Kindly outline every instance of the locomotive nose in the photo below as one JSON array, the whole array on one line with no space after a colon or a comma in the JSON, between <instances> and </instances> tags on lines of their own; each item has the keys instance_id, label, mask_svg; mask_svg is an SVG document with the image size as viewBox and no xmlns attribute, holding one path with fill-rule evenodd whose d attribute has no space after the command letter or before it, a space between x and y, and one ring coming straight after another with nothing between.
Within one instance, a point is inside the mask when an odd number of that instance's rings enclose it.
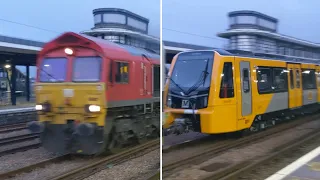
<instances>
[{"instance_id":1,"label":"locomotive nose","mask_svg":"<svg viewBox=\"0 0 320 180\"><path fill-rule=\"evenodd\" d=\"M32 121L32 122L27 123L27 130L28 128L30 132L31 130L31 133L39 133L43 132L44 128L44 124L41 122L36 121Z\"/></svg>"},{"instance_id":2,"label":"locomotive nose","mask_svg":"<svg viewBox=\"0 0 320 180\"><path fill-rule=\"evenodd\" d=\"M94 134L95 128L96 128L95 125L88 123L81 123L77 125L75 131L76 129L76 133L81 136L89 136L93 134Z\"/></svg>"}]
</instances>

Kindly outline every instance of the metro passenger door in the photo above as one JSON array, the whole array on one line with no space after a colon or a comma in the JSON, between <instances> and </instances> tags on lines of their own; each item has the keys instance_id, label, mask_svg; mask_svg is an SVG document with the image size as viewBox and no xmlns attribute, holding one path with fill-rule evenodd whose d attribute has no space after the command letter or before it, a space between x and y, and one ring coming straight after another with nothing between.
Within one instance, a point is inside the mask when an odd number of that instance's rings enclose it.
<instances>
[{"instance_id":1,"label":"metro passenger door","mask_svg":"<svg viewBox=\"0 0 320 180\"><path fill-rule=\"evenodd\" d=\"M294 109L299 107L302 106L302 94L301 75L301 66L298 64L287 64L287 67L289 71L289 83L288 87L289 97L289 109Z\"/></svg>"}]
</instances>

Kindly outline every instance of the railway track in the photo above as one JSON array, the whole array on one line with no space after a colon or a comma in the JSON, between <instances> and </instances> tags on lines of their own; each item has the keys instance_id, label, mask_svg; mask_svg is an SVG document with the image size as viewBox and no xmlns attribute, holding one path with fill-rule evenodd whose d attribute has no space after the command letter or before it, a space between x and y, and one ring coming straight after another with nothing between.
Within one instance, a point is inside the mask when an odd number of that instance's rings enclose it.
<instances>
[{"instance_id":1,"label":"railway track","mask_svg":"<svg viewBox=\"0 0 320 180\"><path fill-rule=\"evenodd\" d=\"M37 139L35 138L39 138L39 134L41 133L38 133L34 134L27 134L16 136L0 139L0 146L11 144L27 141Z\"/></svg>"},{"instance_id":2,"label":"railway track","mask_svg":"<svg viewBox=\"0 0 320 180\"><path fill-rule=\"evenodd\" d=\"M308 117L304 117L300 118L288 123L284 123L273 128L267 129L269 130L264 131L244 137L240 139L228 139L216 142L211 145L207 148L200 152L196 153L191 156L186 157L177 161L172 162L167 164L163 164L162 173L163 179L178 171L190 165L199 164L207 160L210 158L223 153L229 149L242 147L247 145L263 141L284 131L298 126L307 122L313 121L320 117L318 113L316 115L312 115Z\"/></svg>"},{"instance_id":3,"label":"railway track","mask_svg":"<svg viewBox=\"0 0 320 180\"><path fill-rule=\"evenodd\" d=\"M53 178L50 179L55 180L71 180L75 179L76 180L83 179L92 175L106 168L106 164L118 164L133 158L140 154L143 152L142 154L145 154L154 150L159 149L160 145L160 139L156 139L143 144L142 144L115 154L98 160L81 167L68 172L64 174L59 175Z\"/></svg>"},{"instance_id":4,"label":"railway track","mask_svg":"<svg viewBox=\"0 0 320 180\"><path fill-rule=\"evenodd\" d=\"M56 163L60 162L66 159L68 159L72 156L69 154L65 155L64 155L53 158L46 160L40 162L35 164L18 169L11 171L0 174L0 179L3 179L12 178L19 174L24 173L30 172L36 168L42 168L49 164Z\"/></svg>"},{"instance_id":5,"label":"railway track","mask_svg":"<svg viewBox=\"0 0 320 180\"><path fill-rule=\"evenodd\" d=\"M14 148L1 151L0 152L0 156L2 156L12 154L19 152L27 151L27 150L39 148L41 145L41 143L34 143L32 144L31 144L19 147Z\"/></svg>"},{"instance_id":6,"label":"railway track","mask_svg":"<svg viewBox=\"0 0 320 180\"><path fill-rule=\"evenodd\" d=\"M160 180L160 169L154 172L148 177L147 176L147 180Z\"/></svg>"},{"instance_id":7,"label":"railway track","mask_svg":"<svg viewBox=\"0 0 320 180\"><path fill-rule=\"evenodd\" d=\"M214 179L225 180L235 180L239 179L254 170L258 167L278 157L290 152L295 151L298 147L310 142L314 142L314 141L319 139L320 137L320 132L318 128L310 133L307 134L301 137L293 142L289 142L283 145L279 148L277 148L278 150L261 157L247 160L222 169L217 172L202 178L202 180L210 180Z\"/></svg>"},{"instance_id":8,"label":"railway track","mask_svg":"<svg viewBox=\"0 0 320 180\"><path fill-rule=\"evenodd\" d=\"M13 124L0 126L0 133L6 133L15 131L22 130L26 129L26 123L16 123L18 124Z\"/></svg>"}]
</instances>

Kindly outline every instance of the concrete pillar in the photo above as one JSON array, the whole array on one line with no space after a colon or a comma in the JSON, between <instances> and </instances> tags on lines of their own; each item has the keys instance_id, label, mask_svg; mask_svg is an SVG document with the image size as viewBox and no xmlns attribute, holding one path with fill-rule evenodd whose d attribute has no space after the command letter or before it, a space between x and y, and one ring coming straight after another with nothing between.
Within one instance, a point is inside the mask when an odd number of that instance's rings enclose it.
<instances>
[{"instance_id":1,"label":"concrete pillar","mask_svg":"<svg viewBox=\"0 0 320 180\"><path fill-rule=\"evenodd\" d=\"M30 77L29 79L30 75L30 68L28 64L26 67L26 80L25 78L26 82L25 80L26 86L26 100L29 101L30 101Z\"/></svg>"},{"instance_id":2,"label":"concrete pillar","mask_svg":"<svg viewBox=\"0 0 320 180\"><path fill-rule=\"evenodd\" d=\"M16 105L16 92L15 94L16 90L16 74L17 74L16 70L16 66L14 65L12 65L11 70L11 79L10 77L11 85L11 101L12 105Z\"/></svg>"}]
</instances>

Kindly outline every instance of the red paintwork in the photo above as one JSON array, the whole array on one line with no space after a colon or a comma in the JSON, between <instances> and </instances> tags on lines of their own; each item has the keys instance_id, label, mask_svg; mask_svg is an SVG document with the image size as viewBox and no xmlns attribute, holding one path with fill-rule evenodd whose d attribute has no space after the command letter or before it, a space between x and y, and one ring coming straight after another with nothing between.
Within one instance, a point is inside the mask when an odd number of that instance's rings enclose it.
<instances>
[{"instance_id":1,"label":"red paintwork","mask_svg":"<svg viewBox=\"0 0 320 180\"><path fill-rule=\"evenodd\" d=\"M142 56L132 55L127 50L120 48L117 44L104 40L71 32L67 32L46 44L38 56L37 63L37 67L40 67L42 59L46 57L67 57L68 61L68 67L67 82L71 82L72 72L72 60L74 56L100 56L103 58L102 78L101 81L105 83L107 88L106 95L108 101L130 100L152 98L152 81L153 81L152 70L153 65L160 65L160 59L147 59ZM116 63L114 63L113 72L113 83L109 82L110 61L125 61L129 63L129 84L119 84L115 82ZM147 70L147 91L151 93L143 95L139 93L142 88L143 90L143 69L141 69L141 63L145 63ZM67 56L63 50L67 47L74 49L74 55L72 56ZM77 42L65 42L71 39L76 39ZM39 68L36 73L39 75ZM37 82L39 80L37 75Z\"/></svg>"}]
</instances>

